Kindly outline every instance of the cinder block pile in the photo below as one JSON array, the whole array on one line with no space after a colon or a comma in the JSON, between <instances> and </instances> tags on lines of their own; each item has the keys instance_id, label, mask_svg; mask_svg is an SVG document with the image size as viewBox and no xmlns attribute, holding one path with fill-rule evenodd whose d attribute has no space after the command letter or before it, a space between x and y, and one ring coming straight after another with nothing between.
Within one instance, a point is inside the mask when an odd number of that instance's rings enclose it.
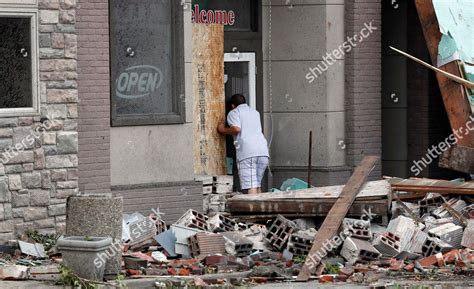
<instances>
[{"instance_id":1,"label":"cinder block pile","mask_svg":"<svg viewBox=\"0 0 474 289\"><path fill-rule=\"evenodd\" d=\"M194 179L203 183L203 210L205 214L210 214L210 215L221 212L226 212L226 205L227 199L233 195L233 176L227 175L218 175L214 176L199 176Z\"/></svg>"}]
</instances>

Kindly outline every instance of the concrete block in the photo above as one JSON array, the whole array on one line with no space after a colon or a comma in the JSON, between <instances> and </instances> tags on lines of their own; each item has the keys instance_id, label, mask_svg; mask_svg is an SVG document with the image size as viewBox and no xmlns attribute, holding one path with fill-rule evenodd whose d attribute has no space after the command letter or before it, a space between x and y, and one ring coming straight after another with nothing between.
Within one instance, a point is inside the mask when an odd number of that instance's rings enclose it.
<instances>
[{"instance_id":1,"label":"concrete block","mask_svg":"<svg viewBox=\"0 0 474 289\"><path fill-rule=\"evenodd\" d=\"M391 220L388 225L387 231L392 233L392 234L400 236L400 251L405 251L409 245L410 241L412 238L417 228L417 226L413 219L404 216L400 216L396 218Z\"/></svg>"},{"instance_id":2,"label":"concrete block","mask_svg":"<svg viewBox=\"0 0 474 289\"><path fill-rule=\"evenodd\" d=\"M428 237L428 234L421 230L420 229L416 229L409 244L406 248L406 251L411 253L418 254L422 254L422 248Z\"/></svg>"},{"instance_id":3,"label":"concrete block","mask_svg":"<svg viewBox=\"0 0 474 289\"><path fill-rule=\"evenodd\" d=\"M288 241L290 236L293 232L297 230L297 225L293 222L280 215L279 214L272 224L268 229L265 239L272 246L279 251L282 251L285 247Z\"/></svg>"},{"instance_id":4,"label":"concrete block","mask_svg":"<svg viewBox=\"0 0 474 289\"><path fill-rule=\"evenodd\" d=\"M365 240L369 240L372 239L371 225L369 221L358 219L344 218L342 226L343 230L347 229L350 233L352 237Z\"/></svg>"},{"instance_id":5,"label":"concrete block","mask_svg":"<svg viewBox=\"0 0 474 289\"><path fill-rule=\"evenodd\" d=\"M206 214L222 212L226 211L226 196L221 194L208 194L203 200L203 210ZM212 185L211 188L212 190Z\"/></svg>"},{"instance_id":6,"label":"concrete block","mask_svg":"<svg viewBox=\"0 0 474 289\"><path fill-rule=\"evenodd\" d=\"M386 232L388 233L378 235L374 240L372 244L382 255L390 257L393 257L400 253L400 237L390 232Z\"/></svg>"},{"instance_id":7,"label":"concrete block","mask_svg":"<svg viewBox=\"0 0 474 289\"><path fill-rule=\"evenodd\" d=\"M309 230L292 233L289 239L287 249L291 254L296 255L304 256L308 255L308 254L311 249L313 243L314 237L317 232L315 229L309 229Z\"/></svg>"},{"instance_id":8,"label":"concrete block","mask_svg":"<svg viewBox=\"0 0 474 289\"><path fill-rule=\"evenodd\" d=\"M428 231L428 235L431 237L439 238L441 240L447 243L453 247L456 248L460 247L463 235L463 228L460 226L456 225L452 223L449 223L433 228Z\"/></svg>"},{"instance_id":9,"label":"concrete block","mask_svg":"<svg viewBox=\"0 0 474 289\"><path fill-rule=\"evenodd\" d=\"M467 247L473 249L474 247L474 219L470 219L468 222L468 224L464 231L463 236L461 243L462 246Z\"/></svg>"},{"instance_id":10,"label":"concrete block","mask_svg":"<svg viewBox=\"0 0 474 289\"><path fill-rule=\"evenodd\" d=\"M233 231L238 229L237 223L235 220L225 216L221 214L217 214L212 217L209 218L208 222L209 228L212 232L216 232Z\"/></svg>"},{"instance_id":11,"label":"concrete block","mask_svg":"<svg viewBox=\"0 0 474 289\"><path fill-rule=\"evenodd\" d=\"M437 238L428 237L423 245L422 250L422 255L425 256L429 256L434 255L437 253L444 253L449 251L454 248L449 244Z\"/></svg>"},{"instance_id":12,"label":"concrete block","mask_svg":"<svg viewBox=\"0 0 474 289\"><path fill-rule=\"evenodd\" d=\"M420 207L421 213L421 214L429 212L435 208L437 208L441 206L445 201L444 197L440 194L436 193L428 193L423 199L418 202Z\"/></svg>"},{"instance_id":13,"label":"concrete block","mask_svg":"<svg viewBox=\"0 0 474 289\"><path fill-rule=\"evenodd\" d=\"M265 225L253 224L254 225L248 224L244 224L248 227L244 228L243 223L239 223L238 226L239 226L239 230L246 238L250 239L253 243L253 249L255 250L259 250L263 251L268 249L264 241L267 233L267 229Z\"/></svg>"},{"instance_id":14,"label":"concrete block","mask_svg":"<svg viewBox=\"0 0 474 289\"><path fill-rule=\"evenodd\" d=\"M446 202L450 207L459 212L464 208L467 206L466 202L462 200L453 198ZM451 215L446 208L445 208L441 206L440 207L433 211L432 214L433 215L438 218L443 218L450 217Z\"/></svg>"},{"instance_id":15,"label":"concrete block","mask_svg":"<svg viewBox=\"0 0 474 289\"><path fill-rule=\"evenodd\" d=\"M350 237L348 237L344 242L343 246L341 250L340 254L349 264L353 264L356 262L366 262L375 260L380 257L380 253L370 242Z\"/></svg>"},{"instance_id":16,"label":"concrete block","mask_svg":"<svg viewBox=\"0 0 474 289\"><path fill-rule=\"evenodd\" d=\"M213 178L212 176L200 175L198 176L197 176L193 179L196 181L202 182L203 188L203 195L207 195L212 193L213 187Z\"/></svg>"},{"instance_id":17,"label":"concrete block","mask_svg":"<svg viewBox=\"0 0 474 289\"><path fill-rule=\"evenodd\" d=\"M213 176L213 193L222 194L224 194L229 193L233 191L233 176L223 175Z\"/></svg>"},{"instance_id":18,"label":"concrete block","mask_svg":"<svg viewBox=\"0 0 474 289\"><path fill-rule=\"evenodd\" d=\"M209 228L209 226L207 222L209 218L205 215L194 210L190 209L184 213L175 223L175 224L185 226L190 228L194 228L199 229L203 231L207 231Z\"/></svg>"},{"instance_id":19,"label":"concrete block","mask_svg":"<svg viewBox=\"0 0 474 289\"><path fill-rule=\"evenodd\" d=\"M427 232L433 228L449 223L454 223L455 221L453 217L448 217L437 219L435 217L431 216L426 216L428 217L423 218L424 222L426 227L425 227L424 231Z\"/></svg>"},{"instance_id":20,"label":"concrete block","mask_svg":"<svg viewBox=\"0 0 474 289\"><path fill-rule=\"evenodd\" d=\"M207 186L203 186L203 195L206 196L213 193L213 186L211 185L205 185Z\"/></svg>"},{"instance_id":21,"label":"concrete block","mask_svg":"<svg viewBox=\"0 0 474 289\"><path fill-rule=\"evenodd\" d=\"M245 237L242 233L236 231L232 232L224 232L220 234L225 238L226 242L226 252L231 255L239 257L243 257L248 256L251 254L253 247L253 242L249 239Z\"/></svg>"}]
</instances>

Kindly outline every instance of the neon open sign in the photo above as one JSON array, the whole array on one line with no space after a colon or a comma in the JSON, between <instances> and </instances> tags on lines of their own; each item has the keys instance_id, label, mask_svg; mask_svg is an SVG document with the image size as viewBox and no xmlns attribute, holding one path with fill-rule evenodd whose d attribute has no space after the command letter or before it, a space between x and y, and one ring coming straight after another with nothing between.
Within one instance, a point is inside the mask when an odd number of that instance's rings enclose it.
<instances>
[{"instance_id":1,"label":"neon open sign","mask_svg":"<svg viewBox=\"0 0 474 289\"><path fill-rule=\"evenodd\" d=\"M163 78L162 73L160 69L154 66L148 65L140 65L136 66L128 67L125 71L121 73L116 82L116 96L127 99L134 99L143 97L148 96L153 92L161 85Z\"/></svg>"}]
</instances>

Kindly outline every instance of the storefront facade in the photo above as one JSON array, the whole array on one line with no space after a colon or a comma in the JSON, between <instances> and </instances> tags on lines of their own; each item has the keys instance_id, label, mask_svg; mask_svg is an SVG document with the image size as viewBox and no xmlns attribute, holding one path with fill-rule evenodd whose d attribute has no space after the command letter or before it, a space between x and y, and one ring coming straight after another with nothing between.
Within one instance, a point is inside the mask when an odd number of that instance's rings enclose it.
<instances>
[{"instance_id":1,"label":"storefront facade","mask_svg":"<svg viewBox=\"0 0 474 289\"><path fill-rule=\"evenodd\" d=\"M282 181L290 177L306 178L308 162L308 133L313 130L313 185L343 184L364 154L381 154L381 68L380 57L380 29L375 31L349 53L339 56L324 73L309 83L307 74L325 59L326 53L334 50L350 35L356 34L368 23L381 27L381 4L375 0L362 3L339 0L285 1L281 0L197 1L54 0L0 0L0 17L13 11L28 20L14 29L24 29L23 35L30 35L14 41L26 41L26 50L16 49L19 57L32 60L15 68L31 71L30 75L21 81L32 84L16 94L29 96L14 105L28 107L28 111L0 110L0 117L0 144L13 145L27 132L48 119L57 120L56 127L48 129L34 145L24 150L18 160L4 165L5 174L1 178L3 216L0 228L3 239L8 239L28 227L51 231L64 228L65 198L79 191L89 193L112 193L124 196L125 211L146 213L159 206L168 221L173 221L189 208L202 209L202 185L194 180L193 161L192 26L195 21L226 21L224 47L225 53L226 97L241 91L248 95L250 103L261 113L266 136L271 142L271 171L266 182L268 187L279 187ZM380 166L373 174L374 179L381 174Z\"/></svg>"}]
</instances>

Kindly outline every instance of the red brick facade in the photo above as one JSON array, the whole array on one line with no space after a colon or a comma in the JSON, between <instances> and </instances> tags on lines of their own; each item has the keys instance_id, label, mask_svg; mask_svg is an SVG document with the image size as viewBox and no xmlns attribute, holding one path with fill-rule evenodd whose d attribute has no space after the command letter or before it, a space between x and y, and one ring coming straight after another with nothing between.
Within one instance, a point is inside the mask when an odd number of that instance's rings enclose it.
<instances>
[{"instance_id":1,"label":"red brick facade","mask_svg":"<svg viewBox=\"0 0 474 289\"><path fill-rule=\"evenodd\" d=\"M78 130L79 136L79 187L81 192L103 192L110 191L110 92L109 49L108 0L79 0L76 25L78 37L78 68L79 72L78 87L80 97Z\"/></svg>"}]
</instances>

